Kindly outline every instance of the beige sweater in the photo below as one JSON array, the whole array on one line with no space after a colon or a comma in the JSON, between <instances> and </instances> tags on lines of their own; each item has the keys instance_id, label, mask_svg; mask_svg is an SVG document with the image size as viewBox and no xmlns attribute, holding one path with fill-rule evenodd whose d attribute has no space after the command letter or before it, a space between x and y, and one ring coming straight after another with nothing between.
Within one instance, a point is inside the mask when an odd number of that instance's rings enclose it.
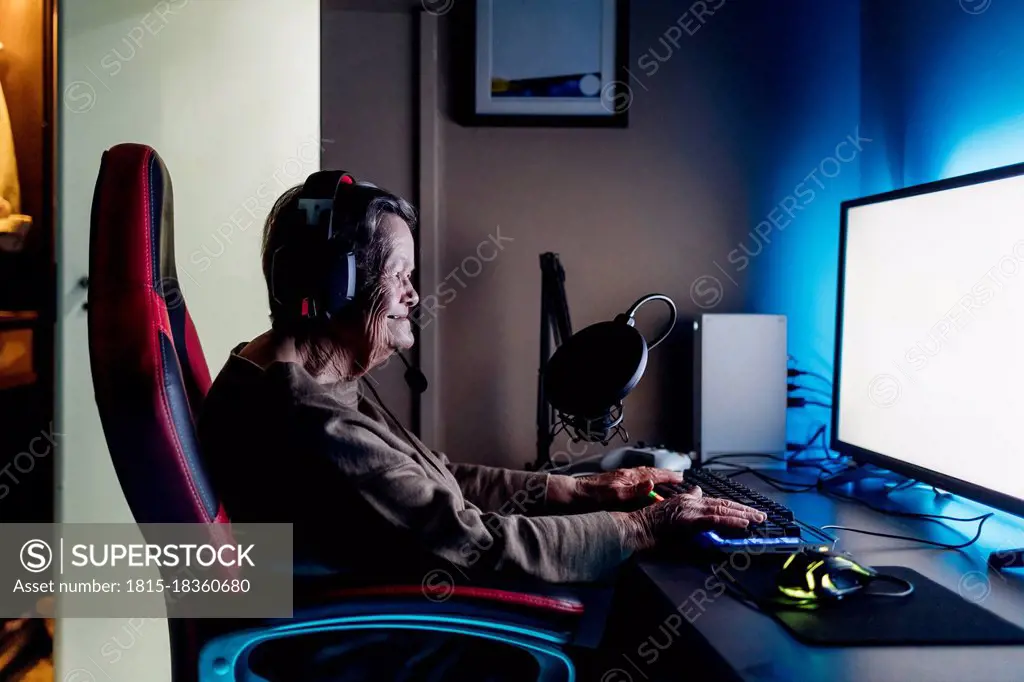
<instances>
[{"instance_id":1,"label":"beige sweater","mask_svg":"<svg viewBox=\"0 0 1024 682\"><path fill-rule=\"evenodd\" d=\"M606 512L562 516L546 515L547 475L450 462L445 455L429 450L416 438L405 433L355 383L318 384L301 366L291 363L274 363L265 370L233 353L214 383L201 412L199 427L202 449L217 490L233 520L301 523L305 532L296 531L298 552L365 570L387 570L417 563L464 575L477 571L522 574L553 582L588 581L605 577L627 557L616 521Z\"/></svg>"}]
</instances>

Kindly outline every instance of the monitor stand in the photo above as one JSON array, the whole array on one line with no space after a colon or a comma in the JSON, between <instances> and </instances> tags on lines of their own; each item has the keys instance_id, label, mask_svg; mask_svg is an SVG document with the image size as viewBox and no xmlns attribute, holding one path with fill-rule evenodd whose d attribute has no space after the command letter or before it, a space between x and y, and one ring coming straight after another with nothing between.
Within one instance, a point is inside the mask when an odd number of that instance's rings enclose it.
<instances>
[{"instance_id":1,"label":"monitor stand","mask_svg":"<svg viewBox=\"0 0 1024 682\"><path fill-rule=\"evenodd\" d=\"M844 470L828 478L827 482L830 486L839 486L851 484L855 484L866 478L877 478L878 474L871 471L862 465Z\"/></svg>"},{"instance_id":2,"label":"monitor stand","mask_svg":"<svg viewBox=\"0 0 1024 682\"><path fill-rule=\"evenodd\" d=\"M992 553L989 558L989 566L996 570L1001 570L1011 568L1024 568L1024 548L1019 549L1001 550Z\"/></svg>"},{"instance_id":3,"label":"monitor stand","mask_svg":"<svg viewBox=\"0 0 1024 682\"><path fill-rule=\"evenodd\" d=\"M856 466L843 470L832 476L825 479L830 486L838 486L855 484L865 479L890 479L895 475L890 472L868 466L858 463ZM892 492L908 481L904 480L902 483L896 483L895 488L890 488L887 492ZM948 494L934 488L936 495L943 495Z\"/></svg>"}]
</instances>

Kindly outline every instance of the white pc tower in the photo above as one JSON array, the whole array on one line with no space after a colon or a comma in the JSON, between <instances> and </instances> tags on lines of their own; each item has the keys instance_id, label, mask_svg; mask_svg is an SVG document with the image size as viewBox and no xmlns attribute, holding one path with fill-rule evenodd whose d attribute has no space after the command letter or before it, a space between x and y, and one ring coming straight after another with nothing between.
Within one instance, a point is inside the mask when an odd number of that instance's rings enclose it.
<instances>
[{"instance_id":1,"label":"white pc tower","mask_svg":"<svg viewBox=\"0 0 1024 682\"><path fill-rule=\"evenodd\" d=\"M735 314L703 314L694 323L695 338L694 349L694 406L695 450L701 461L720 454L786 454L787 372L787 318L781 315Z\"/></svg>"}]
</instances>

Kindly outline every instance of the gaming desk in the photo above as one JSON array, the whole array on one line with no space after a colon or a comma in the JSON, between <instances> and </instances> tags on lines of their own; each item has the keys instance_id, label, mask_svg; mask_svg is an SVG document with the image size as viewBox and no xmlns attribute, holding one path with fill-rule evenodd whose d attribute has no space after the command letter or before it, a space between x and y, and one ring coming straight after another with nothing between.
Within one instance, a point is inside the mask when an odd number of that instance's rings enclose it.
<instances>
[{"instance_id":1,"label":"gaming desk","mask_svg":"<svg viewBox=\"0 0 1024 682\"><path fill-rule=\"evenodd\" d=\"M819 647L806 645L793 638L781 625L725 593L698 606L691 599L705 589L708 571L671 559L638 556L632 562L622 580L635 619L617 635L617 668L610 670L603 682L642 682L664 679L770 681L826 680L832 682L1021 682L1024 678L1024 646ZM989 550L1024 545L1024 522L1002 514L990 519L978 544L960 551L938 549L903 541L830 530L839 540L837 547L869 566L907 566L1024 628L1024 571L991 572L986 568ZM962 523L963 533L954 532L937 524L882 515L860 505L817 493L782 493L749 474L736 479L790 507L799 519L815 525L837 524L886 533L915 536L953 544L972 538L977 524ZM989 510L920 487L890 494L889 504L902 510L970 517ZM811 481L811 469L765 472L779 478ZM867 500L884 507L887 498L870 492L871 482L866 480ZM687 618L667 620L672 613L684 613ZM849 496L853 488L839 489Z\"/></svg>"}]
</instances>

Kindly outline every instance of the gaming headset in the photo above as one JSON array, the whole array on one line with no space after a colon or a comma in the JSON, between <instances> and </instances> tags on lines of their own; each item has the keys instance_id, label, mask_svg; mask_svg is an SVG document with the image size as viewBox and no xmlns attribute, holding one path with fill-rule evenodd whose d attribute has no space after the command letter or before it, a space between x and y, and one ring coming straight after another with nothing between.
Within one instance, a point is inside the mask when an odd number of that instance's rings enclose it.
<instances>
[{"instance_id":1,"label":"gaming headset","mask_svg":"<svg viewBox=\"0 0 1024 682\"><path fill-rule=\"evenodd\" d=\"M313 172L305 181L298 195L296 227L301 233L287 235L282 246L278 247L272 256L270 284L270 294L277 308L275 315L304 319L329 319L345 309L355 298L361 284L356 261L354 231L362 216L346 214L345 210L352 204L343 195L356 192L366 193L367 203L375 195L383 197L386 193L372 185L357 182L352 175L343 170ZM277 276L287 265L288 278Z\"/></svg>"}]
</instances>

